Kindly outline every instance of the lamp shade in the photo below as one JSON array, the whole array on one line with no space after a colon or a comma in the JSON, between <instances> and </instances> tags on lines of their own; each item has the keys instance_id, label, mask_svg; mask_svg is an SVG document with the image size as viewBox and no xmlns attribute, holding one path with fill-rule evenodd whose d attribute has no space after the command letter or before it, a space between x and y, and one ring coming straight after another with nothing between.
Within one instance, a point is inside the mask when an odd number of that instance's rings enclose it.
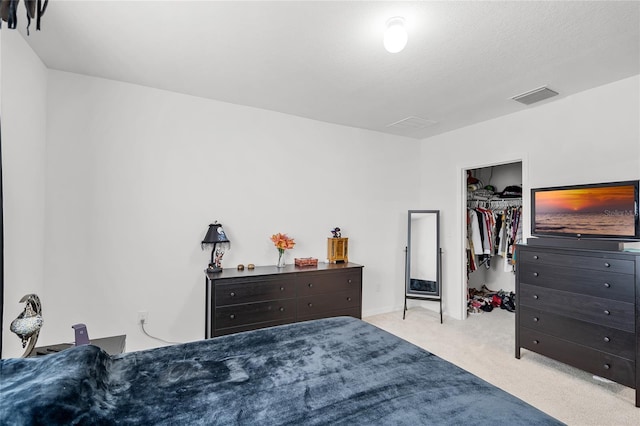
<instances>
[{"instance_id":1,"label":"lamp shade","mask_svg":"<svg viewBox=\"0 0 640 426\"><path fill-rule=\"evenodd\" d=\"M223 229L221 224L215 223L209 225L209 228L201 244L203 246L218 243L230 243L230 242L225 233Z\"/></svg>"}]
</instances>

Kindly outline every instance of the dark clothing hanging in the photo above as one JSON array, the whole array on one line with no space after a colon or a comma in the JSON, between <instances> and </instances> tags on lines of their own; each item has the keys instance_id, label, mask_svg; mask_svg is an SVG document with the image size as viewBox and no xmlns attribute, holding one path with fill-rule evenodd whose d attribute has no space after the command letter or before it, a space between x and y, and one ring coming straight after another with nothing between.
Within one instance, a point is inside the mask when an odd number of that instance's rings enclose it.
<instances>
[{"instance_id":1,"label":"dark clothing hanging","mask_svg":"<svg viewBox=\"0 0 640 426\"><path fill-rule=\"evenodd\" d=\"M494 207L489 200L484 207L467 208L468 273L474 271L482 264L489 269L491 262L491 256L503 256L505 271L512 271L514 266L514 260L515 244L521 240L521 231L520 227L522 206L513 206L505 207L497 202Z\"/></svg>"}]
</instances>

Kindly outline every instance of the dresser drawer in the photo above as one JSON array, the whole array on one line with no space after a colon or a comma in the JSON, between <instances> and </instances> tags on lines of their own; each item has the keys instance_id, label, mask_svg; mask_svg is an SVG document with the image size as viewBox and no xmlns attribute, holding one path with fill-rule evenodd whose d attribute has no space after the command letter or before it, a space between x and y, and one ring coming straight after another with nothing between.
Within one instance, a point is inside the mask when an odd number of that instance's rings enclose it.
<instances>
[{"instance_id":1,"label":"dresser drawer","mask_svg":"<svg viewBox=\"0 0 640 426\"><path fill-rule=\"evenodd\" d=\"M528 263L522 263L518 271L518 276L520 283L578 293L629 302L633 302L635 296L634 281L633 275L594 270L572 268L559 266Z\"/></svg>"},{"instance_id":2,"label":"dresser drawer","mask_svg":"<svg viewBox=\"0 0 640 426\"><path fill-rule=\"evenodd\" d=\"M356 288L345 292L308 296L299 298L297 311L299 317L307 317L334 310L346 309L360 306L360 301L359 292Z\"/></svg>"},{"instance_id":3,"label":"dresser drawer","mask_svg":"<svg viewBox=\"0 0 640 426\"><path fill-rule=\"evenodd\" d=\"M552 265L593 270L605 271L629 274L634 274L635 269L633 260L616 259L605 257L599 257L591 256L562 254L551 252L525 249L521 249L518 255L518 262L523 265L527 263L539 265Z\"/></svg>"},{"instance_id":4,"label":"dresser drawer","mask_svg":"<svg viewBox=\"0 0 640 426\"><path fill-rule=\"evenodd\" d=\"M238 305L233 305L220 307L215 310L215 318L216 328L238 327L242 325L259 323L267 321L276 321L288 319L293 323L296 313L296 303L295 299L287 299L283 300L279 300Z\"/></svg>"},{"instance_id":5,"label":"dresser drawer","mask_svg":"<svg viewBox=\"0 0 640 426\"><path fill-rule=\"evenodd\" d=\"M297 283L297 293L298 297L303 297L320 294L333 293L347 291L357 289L359 295L361 287L361 273L357 271L346 273L330 273L318 274L308 273L300 277Z\"/></svg>"},{"instance_id":6,"label":"dresser drawer","mask_svg":"<svg viewBox=\"0 0 640 426\"><path fill-rule=\"evenodd\" d=\"M635 387L635 372L634 361L626 359L577 344L527 328L522 328L520 336L521 347L525 348L594 374L617 382L630 387Z\"/></svg>"},{"instance_id":7,"label":"dresser drawer","mask_svg":"<svg viewBox=\"0 0 640 426\"><path fill-rule=\"evenodd\" d=\"M635 303L628 303L585 295L524 284L520 284L518 295L518 305L530 307L535 309L602 325L630 332L635 332Z\"/></svg>"},{"instance_id":8,"label":"dresser drawer","mask_svg":"<svg viewBox=\"0 0 640 426\"><path fill-rule=\"evenodd\" d=\"M633 360L635 356L635 337L633 333L586 322L552 313L534 309L520 305L519 320L520 327L524 327L582 345L586 346L627 359Z\"/></svg>"},{"instance_id":9,"label":"dresser drawer","mask_svg":"<svg viewBox=\"0 0 640 426\"><path fill-rule=\"evenodd\" d=\"M304 321L316 319L333 317L342 316L350 316L356 318L361 319L361 306L356 307L334 310L323 312L316 312L309 315L301 316L298 319L298 321Z\"/></svg>"},{"instance_id":10,"label":"dresser drawer","mask_svg":"<svg viewBox=\"0 0 640 426\"><path fill-rule=\"evenodd\" d=\"M294 277L275 277L266 276L261 281L242 279L223 280L215 286L215 306L222 306L248 303L252 302L282 299L295 298L296 294L296 281Z\"/></svg>"},{"instance_id":11,"label":"dresser drawer","mask_svg":"<svg viewBox=\"0 0 640 426\"><path fill-rule=\"evenodd\" d=\"M215 337L225 335L232 334L245 331L249 331L264 328L287 324L292 323L291 319L287 319L283 320L276 320L257 323L245 324L245 325L223 328L219 328L215 329L212 337Z\"/></svg>"}]
</instances>

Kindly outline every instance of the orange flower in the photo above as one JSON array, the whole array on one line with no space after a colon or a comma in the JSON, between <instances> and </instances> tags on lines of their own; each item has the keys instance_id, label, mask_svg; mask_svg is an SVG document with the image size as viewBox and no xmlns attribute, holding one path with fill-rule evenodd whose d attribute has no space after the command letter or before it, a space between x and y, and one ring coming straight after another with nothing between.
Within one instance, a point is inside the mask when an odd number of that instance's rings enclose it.
<instances>
[{"instance_id":1,"label":"orange flower","mask_svg":"<svg viewBox=\"0 0 640 426\"><path fill-rule=\"evenodd\" d=\"M283 251L287 249L291 249L294 247L295 243L294 239L288 237L286 234L279 233L271 236L271 240L279 251Z\"/></svg>"}]
</instances>

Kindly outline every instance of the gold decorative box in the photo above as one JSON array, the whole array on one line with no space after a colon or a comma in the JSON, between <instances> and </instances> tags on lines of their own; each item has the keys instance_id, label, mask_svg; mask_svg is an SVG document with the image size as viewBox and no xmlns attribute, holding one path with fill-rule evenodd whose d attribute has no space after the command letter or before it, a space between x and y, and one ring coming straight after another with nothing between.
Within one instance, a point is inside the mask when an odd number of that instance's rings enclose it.
<instances>
[{"instance_id":1,"label":"gold decorative box","mask_svg":"<svg viewBox=\"0 0 640 426\"><path fill-rule=\"evenodd\" d=\"M301 267L310 266L317 266L318 260L315 258L308 257L310 258L294 258L295 266Z\"/></svg>"},{"instance_id":2,"label":"gold decorative box","mask_svg":"<svg viewBox=\"0 0 640 426\"><path fill-rule=\"evenodd\" d=\"M329 263L348 263L348 238L327 238L328 248L328 252L327 256Z\"/></svg>"}]
</instances>

